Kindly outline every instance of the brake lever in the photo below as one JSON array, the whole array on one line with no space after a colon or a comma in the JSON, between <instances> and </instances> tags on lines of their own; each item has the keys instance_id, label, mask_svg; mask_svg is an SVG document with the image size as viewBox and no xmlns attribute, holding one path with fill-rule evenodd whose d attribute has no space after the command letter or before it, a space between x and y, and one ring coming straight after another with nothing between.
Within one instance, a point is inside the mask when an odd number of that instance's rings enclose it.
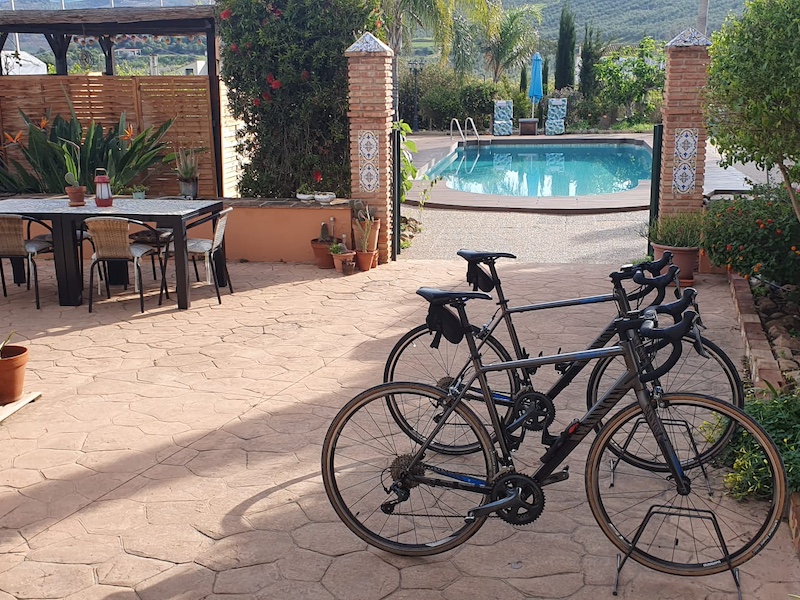
<instances>
[{"instance_id":1,"label":"brake lever","mask_svg":"<svg viewBox=\"0 0 800 600\"><path fill-rule=\"evenodd\" d=\"M697 320L692 327L692 335L694 338L694 348L697 353L702 357L707 359L711 358L709 354L703 349L701 339L700 333Z\"/></svg>"}]
</instances>

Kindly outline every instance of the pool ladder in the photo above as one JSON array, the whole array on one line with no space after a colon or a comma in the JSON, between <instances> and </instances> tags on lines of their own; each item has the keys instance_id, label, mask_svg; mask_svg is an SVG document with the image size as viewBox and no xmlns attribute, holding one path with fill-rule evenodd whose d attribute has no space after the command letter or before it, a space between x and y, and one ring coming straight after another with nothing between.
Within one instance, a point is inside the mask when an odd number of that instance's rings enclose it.
<instances>
[{"instance_id":1,"label":"pool ladder","mask_svg":"<svg viewBox=\"0 0 800 600\"><path fill-rule=\"evenodd\" d=\"M454 124L458 131L461 139L461 140L466 146L467 136L462 128L458 118L452 118L450 125L450 137L454 136L453 135ZM466 129L469 134L469 128L471 125L471 129L475 136L477 141L478 147L480 147L480 137L477 131L474 121L470 116L464 121L464 129Z\"/></svg>"}]
</instances>

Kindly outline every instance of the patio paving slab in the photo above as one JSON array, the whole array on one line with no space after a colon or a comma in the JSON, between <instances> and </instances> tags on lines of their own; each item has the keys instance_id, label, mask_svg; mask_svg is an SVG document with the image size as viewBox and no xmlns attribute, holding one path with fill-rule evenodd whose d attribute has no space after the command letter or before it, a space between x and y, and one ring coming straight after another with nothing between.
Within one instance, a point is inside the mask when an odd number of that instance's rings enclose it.
<instances>
[{"instance_id":1,"label":"patio paving slab","mask_svg":"<svg viewBox=\"0 0 800 600\"><path fill-rule=\"evenodd\" d=\"M218 599L319 598L332 599L593 598L611 596L616 550L598 529L586 503L582 474L586 448L570 459L571 479L547 488L547 507L541 518L525 529L490 520L467 544L447 554L417 559L386 554L367 546L343 526L326 500L319 472L320 447L329 422L346 400L381 380L384 360L399 336L425 320L426 306L413 292L422 285L465 289L463 260L405 260L349 277L305 265L230 264L235 291L218 306L211 287L194 284L192 310L178 311L171 302L157 308L157 283L147 281L146 314L138 313L137 296L116 291L90 314L85 307L58 307L51 263L41 260L42 311L34 308L32 294L12 285L7 299L0 299L0 330L15 329L32 351L26 388L44 395L0 424L0 598ZM509 261L499 267L506 290L515 304L607 292L611 265L559 265ZM614 311L608 305L519 317L520 333L528 350L578 349L590 341ZM735 591L729 574L686 579L659 574L630 562L623 571L619 598L730 598ZM741 568L745 598L784 598L797 591L800 564L793 556L785 523L770 546ZM708 335L738 361L744 353L725 278L701 274L696 281ZM569 421L581 412L583 379L559 401L558 422ZM541 454L537 440L530 438L516 456L519 471L531 473ZM470 307L475 322L489 319L495 304L474 302Z\"/></svg>"}]
</instances>

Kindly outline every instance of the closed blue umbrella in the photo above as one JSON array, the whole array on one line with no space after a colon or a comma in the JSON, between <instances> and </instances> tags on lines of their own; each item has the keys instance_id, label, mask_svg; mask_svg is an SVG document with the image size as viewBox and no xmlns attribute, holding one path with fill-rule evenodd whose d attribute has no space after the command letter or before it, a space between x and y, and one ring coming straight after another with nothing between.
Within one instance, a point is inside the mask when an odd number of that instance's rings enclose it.
<instances>
[{"instance_id":1,"label":"closed blue umbrella","mask_svg":"<svg viewBox=\"0 0 800 600\"><path fill-rule=\"evenodd\" d=\"M532 110L535 110L535 107L543 97L542 66L542 59L539 53L537 51L532 58L532 70L531 81L529 89L529 97L532 103Z\"/></svg>"}]
</instances>

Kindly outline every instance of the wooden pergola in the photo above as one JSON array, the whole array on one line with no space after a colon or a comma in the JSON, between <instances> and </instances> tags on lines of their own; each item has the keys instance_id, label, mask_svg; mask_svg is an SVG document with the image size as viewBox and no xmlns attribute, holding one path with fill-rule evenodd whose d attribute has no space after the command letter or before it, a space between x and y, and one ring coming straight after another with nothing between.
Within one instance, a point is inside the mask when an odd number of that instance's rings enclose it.
<instances>
[{"instance_id":1,"label":"wooden pergola","mask_svg":"<svg viewBox=\"0 0 800 600\"><path fill-rule=\"evenodd\" d=\"M0 11L0 51L4 47L8 34L15 33L44 35L55 56L56 75L67 75L67 52L73 36L96 36L104 54L106 64L105 75L113 75L113 48L116 36L121 34L180 35L205 35L207 42L207 63L217 187L217 195L222 195L222 144L220 90L217 62L217 54L214 6L200 5L162 8L103 8L79 10L32 10Z\"/></svg>"}]
</instances>

